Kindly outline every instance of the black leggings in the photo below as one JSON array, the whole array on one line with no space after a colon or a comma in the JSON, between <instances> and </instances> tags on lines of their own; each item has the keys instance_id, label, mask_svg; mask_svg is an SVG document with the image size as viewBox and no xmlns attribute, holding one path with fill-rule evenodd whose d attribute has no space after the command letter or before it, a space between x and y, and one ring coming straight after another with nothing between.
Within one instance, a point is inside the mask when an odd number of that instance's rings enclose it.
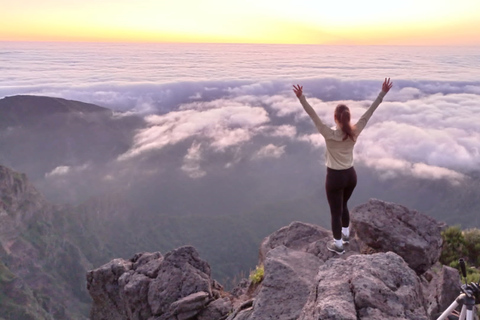
<instances>
[{"instance_id":1,"label":"black leggings","mask_svg":"<svg viewBox=\"0 0 480 320\"><path fill-rule=\"evenodd\" d=\"M357 176L354 168L353 167L343 170L335 170L327 167L327 172L325 185L327 198L329 203L331 214L331 225L334 238L338 240L341 239L341 227L349 227L349 212L347 203L353 192L357 183Z\"/></svg>"}]
</instances>

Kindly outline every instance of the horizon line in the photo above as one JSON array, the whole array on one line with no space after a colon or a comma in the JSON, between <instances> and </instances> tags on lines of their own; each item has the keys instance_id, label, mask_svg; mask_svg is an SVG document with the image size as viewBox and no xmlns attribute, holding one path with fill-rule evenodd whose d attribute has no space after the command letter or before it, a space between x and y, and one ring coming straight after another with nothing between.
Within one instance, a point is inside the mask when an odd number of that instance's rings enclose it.
<instances>
[{"instance_id":1,"label":"horizon line","mask_svg":"<svg viewBox=\"0 0 480 320\"><path fill-rule=\"evenodd\" d=\"M8 40L0 39L0 43L70 43L83 44L81 43L90 44L168 44L183 45L181 44L190 45L266 45L277 46L281 45L288 46L340 46L348 47L359 46L366 47L364 46L379 47L480 47L480 44L404 44L356 44L354 43L350 44L306 43L273 43L265 42L267 43L255 42L194 42L172 41L127 41L105 40Z\"/></svg>"}]
</instances>

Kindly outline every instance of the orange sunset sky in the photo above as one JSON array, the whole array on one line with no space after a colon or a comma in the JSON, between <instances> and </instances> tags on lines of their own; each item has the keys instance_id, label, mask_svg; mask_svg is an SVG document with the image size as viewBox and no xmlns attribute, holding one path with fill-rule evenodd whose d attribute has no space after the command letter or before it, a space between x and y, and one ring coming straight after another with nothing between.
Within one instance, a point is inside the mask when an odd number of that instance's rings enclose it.
<instances>
[{"instance_id":1,"label":"orange sunset sky","mask_svg":"<svg viewBox=\"0 0 480 320\"><path fill-rule=\"evenodd\" d=\"M0 22L0 41L107 41L130 42L214 42L239 43L319 44L400 45L480 45L480 0L398 0L394 1L362 0L287 0L139 0L0 0L2 15Z\"/></svg>"}]
</instances>

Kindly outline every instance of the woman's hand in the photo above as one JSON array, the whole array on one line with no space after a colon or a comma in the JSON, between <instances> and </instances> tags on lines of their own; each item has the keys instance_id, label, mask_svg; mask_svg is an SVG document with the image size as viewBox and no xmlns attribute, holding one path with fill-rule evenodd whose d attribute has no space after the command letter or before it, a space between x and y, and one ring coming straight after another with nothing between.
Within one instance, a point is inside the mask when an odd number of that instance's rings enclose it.
<instances>
[{"instance_id":1,"label":"woman's hand","mask_svg":"<svg viewBox=\"0 0 480 320\"><path fill-rule=\"evenodd\" d=\"M295 94L298 97L296 98L300 98L302 96L303 92L303 86L301 86L297 84L296 87L294 84L293 87L294 89L293 90Z\"/></svg>"},{"instance_id":2,"label":"woman's hand","mask_svg":"<svg viewBox=\"0 0 480 320\"><path fill-rule=\"evenodd\" d=\"M385 78L385 80L383 84L382 85L382 91L386 93L388 93L388 91L392 88L393 84L390 80L390 78Z\"/></svg>"}]
</instances>

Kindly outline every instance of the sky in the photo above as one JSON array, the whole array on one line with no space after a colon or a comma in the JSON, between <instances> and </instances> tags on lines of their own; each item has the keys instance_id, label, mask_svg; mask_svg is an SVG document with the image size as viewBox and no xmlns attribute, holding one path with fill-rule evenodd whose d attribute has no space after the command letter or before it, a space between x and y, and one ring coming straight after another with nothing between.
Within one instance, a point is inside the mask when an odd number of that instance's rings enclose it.
<instances>
[{"instance_id":1,"label":"sky","mask_svg":"<svg viewBox=\"0 0 480 320\"><path fill-rule=\"evenodd\" d=\"M480 45L480 29L477 24L480 19L480 0L404 0L400 1L358 0L327 1L309 0L275 0L177 0L173 1L157 0L46 0L42 1L32 0L0 0L3 14L0 23L0 41L78 41L107 42L185 42L310 44L406 45Z\"/></svg>"}]
</instances>

